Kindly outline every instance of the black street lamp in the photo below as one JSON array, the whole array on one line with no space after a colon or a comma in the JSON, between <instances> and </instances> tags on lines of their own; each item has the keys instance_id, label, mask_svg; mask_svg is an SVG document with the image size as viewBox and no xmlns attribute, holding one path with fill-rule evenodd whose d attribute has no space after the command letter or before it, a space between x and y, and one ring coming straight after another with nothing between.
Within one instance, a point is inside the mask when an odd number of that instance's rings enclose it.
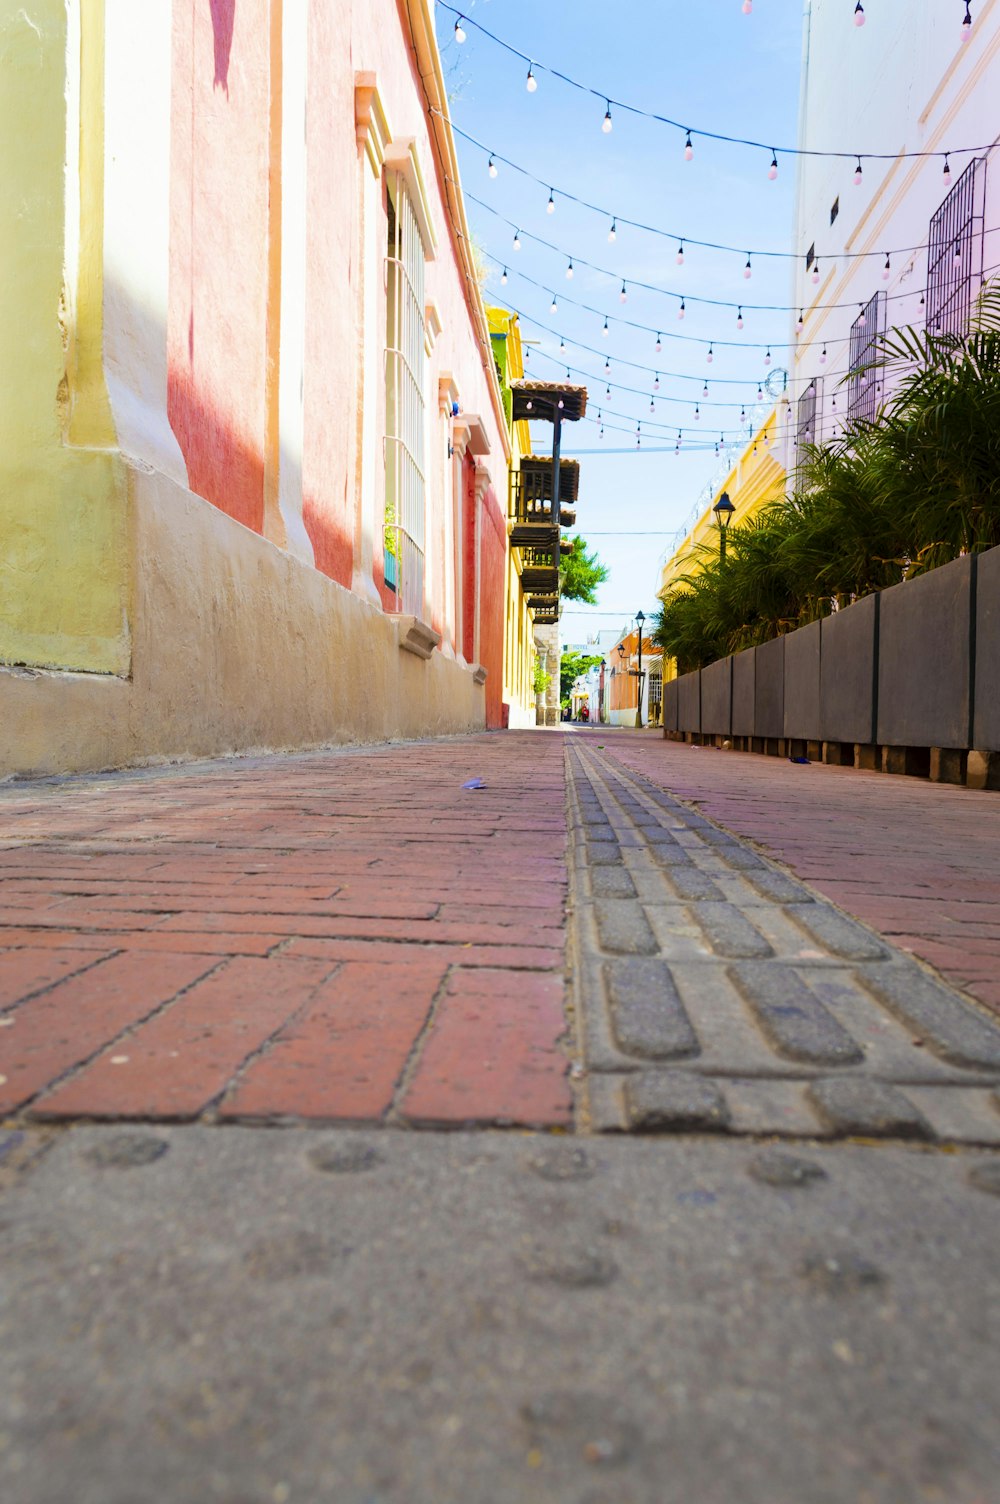
<instances>
[{"instance_id":1,"label":"black street lamp","mask_svg":"<svg viewBox=\"0 0 1000 1504\"><path fill-rule=\"evenodd\" d=\"M642 712L642 696L643 686L642 663L642 631L645 617L641 610L637 614L636 620L638 629L638 701L637 724L640 729L643 725Z\"/></svg>"},{"instance_id":2,"label":"black street lamp","mask_svg":"<svg viewBox=\"0 0 1000 1504\"><path fill-rule=\"evenodd\" d=\"M735 510L727 492L723 492L718 501L712 509L716 517L720 532L720 562L724 562L726 557L726 532Z\"/></svg>"}]
</instances>

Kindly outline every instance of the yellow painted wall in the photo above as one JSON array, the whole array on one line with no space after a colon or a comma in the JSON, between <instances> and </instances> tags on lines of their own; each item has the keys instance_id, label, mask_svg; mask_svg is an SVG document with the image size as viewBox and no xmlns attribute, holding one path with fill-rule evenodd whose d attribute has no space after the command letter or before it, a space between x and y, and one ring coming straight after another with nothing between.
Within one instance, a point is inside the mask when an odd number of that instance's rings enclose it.
<instances>
[{"instance_id":1,"label":"yellow painted wall","mask_svg":"<svg viewBox=\"0 0 1000 1504\"><path fill-rule=\"evenodd\" d=\"M753 435L725 480L713 496L711 502L690 532L662 567L657 593L661 600L683 576L699 569L704 559L703 548L707 547L716 553L719 546L718 525L712 510L721 495L727 493L735 509L732 525L749 522L766 506L784 496L788 477L776 454L781 409L776 407ZM664 679L676 678L676 660L666 659L664 665Z\"/></svg>"},{"instance_id":2,"label":"yellow painted wall","mask_svg":"<svg viewBox=\"0 0 1000 1504\"><path fill-rule=\"evenodd\" d=\"M75 31L77 8L59 0L0 0L0 138L8 144L0 157L0 368L4 373L4 396L0 408L0 662L113 674L129 672L127 489L114 439L101 365L103 138L103 0L80 0L81 36Z\"/></svg>"},{"instance_id":3,"label":"yellow painted wall","mask_svg":"<svg viewBox=\"0 0 1000 1504\"><path fill-rule=\"evenodd\" d=\"M504 640L504 697L510 705L510 725L534 725L534 669L536 653L532 620L521 583L521 551L508 548ZM503 333L506 337L508 381L524 377L523 353L518 316L500 308L487 307L487 318L491 333ZM522 456L530 452L530 430L527 422L519 420L512 425L512 453L510 469L517 469Z\"/></svg>"},{"instance_id":4,"label":"yellow painted wall","mask_svg":"<svg viewBox=\"0 0 1000 1504\"><path fill-rule=\"evenodd\" d=\"M731 524L736 525L750 521L768 504L784 496L787 480L785 469L774 454L777 449L776 436L779 423L779 410L775 408L751 438L736 463L714 495L709 505L690 532L662 567L657 593L661 598L680 577L697 569L701 561L700 548L706 545L716 552L718 548L718 525L712 510L721 495L727 492L735 509Z\"/></svg>"}]
</instances>

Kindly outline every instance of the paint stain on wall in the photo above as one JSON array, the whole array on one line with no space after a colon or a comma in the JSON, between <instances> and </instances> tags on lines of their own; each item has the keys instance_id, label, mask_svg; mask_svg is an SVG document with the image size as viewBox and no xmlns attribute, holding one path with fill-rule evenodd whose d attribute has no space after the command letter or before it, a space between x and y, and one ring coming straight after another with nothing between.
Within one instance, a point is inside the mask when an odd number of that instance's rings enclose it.
<instances>
[{"instance_id":1,"label":"paint stain on wall","mask_svg":"<svg viewBox=\"0 0 1000 1504\"><path fill-rule=\"evenodd\" d=\"M236 0L209 0L212 19L214 39L214 87L223 89L228 99L229 92L228 78L235 18Z\"/></svg>"}]
</instances>

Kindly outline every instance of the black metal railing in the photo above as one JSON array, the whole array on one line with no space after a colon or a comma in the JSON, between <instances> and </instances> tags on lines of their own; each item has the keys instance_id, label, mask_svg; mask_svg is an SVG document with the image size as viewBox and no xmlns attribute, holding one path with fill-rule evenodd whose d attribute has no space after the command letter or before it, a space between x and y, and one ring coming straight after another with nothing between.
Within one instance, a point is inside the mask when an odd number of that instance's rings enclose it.
<instances>
[{"instance_id":1,"label":"black metal railing","mask_svg":"<svg viewBox=\"0 0 1000 1504\"><path fill-rule=\"evenodd\" d=\"M796 439L799 447L819 442L820 398L820 378L813 378L798 400L796 415Z\"/></svg>"},{"instance_id":2,"label":"black metal railing","mask_svg":"<svg viewBox=\"0 0 1000 1504\"><path fill-rule=\"evenodd\" d=\"M884 359L881 346L881 336L885 333L886 299L884 292L880 290L875 293L859 314L850 329L848 398L847 415L850 420L873 422L882 400L882 392Z\"/></svg>"},{"instance_id":3,"label":"black metal railing","mask_svg":"<svg viewBox=\"0 0 1000 1504\"><path fill-rule=\"evenodd\" d=\"M928 232L928 262L926 300L926 326L929 332L964 336L968 331L971 312L981 285L983 272L986 160L978 157L969 164L931 219Z\"/></svg>"}]
</instances>

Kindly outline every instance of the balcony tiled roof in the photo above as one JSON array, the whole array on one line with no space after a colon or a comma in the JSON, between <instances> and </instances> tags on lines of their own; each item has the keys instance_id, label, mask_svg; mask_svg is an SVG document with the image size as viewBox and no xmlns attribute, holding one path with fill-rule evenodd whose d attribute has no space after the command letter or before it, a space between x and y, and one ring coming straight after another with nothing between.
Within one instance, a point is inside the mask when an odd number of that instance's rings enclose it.
<instances>
[{"instance_id":1,"label":"balcony tiled roof","mask_svg":"<svg viewBox=\"0 0 1000 1504\"><path fill-rule=\"evenodd\" d=\"M587 387L577 385L520 379L511 383L513 402L513 416L515 420L525 420L552 421L561 403L560 417L567 421L577 421L585 415L587 403Z\"/></svg>"}]
</instances>

